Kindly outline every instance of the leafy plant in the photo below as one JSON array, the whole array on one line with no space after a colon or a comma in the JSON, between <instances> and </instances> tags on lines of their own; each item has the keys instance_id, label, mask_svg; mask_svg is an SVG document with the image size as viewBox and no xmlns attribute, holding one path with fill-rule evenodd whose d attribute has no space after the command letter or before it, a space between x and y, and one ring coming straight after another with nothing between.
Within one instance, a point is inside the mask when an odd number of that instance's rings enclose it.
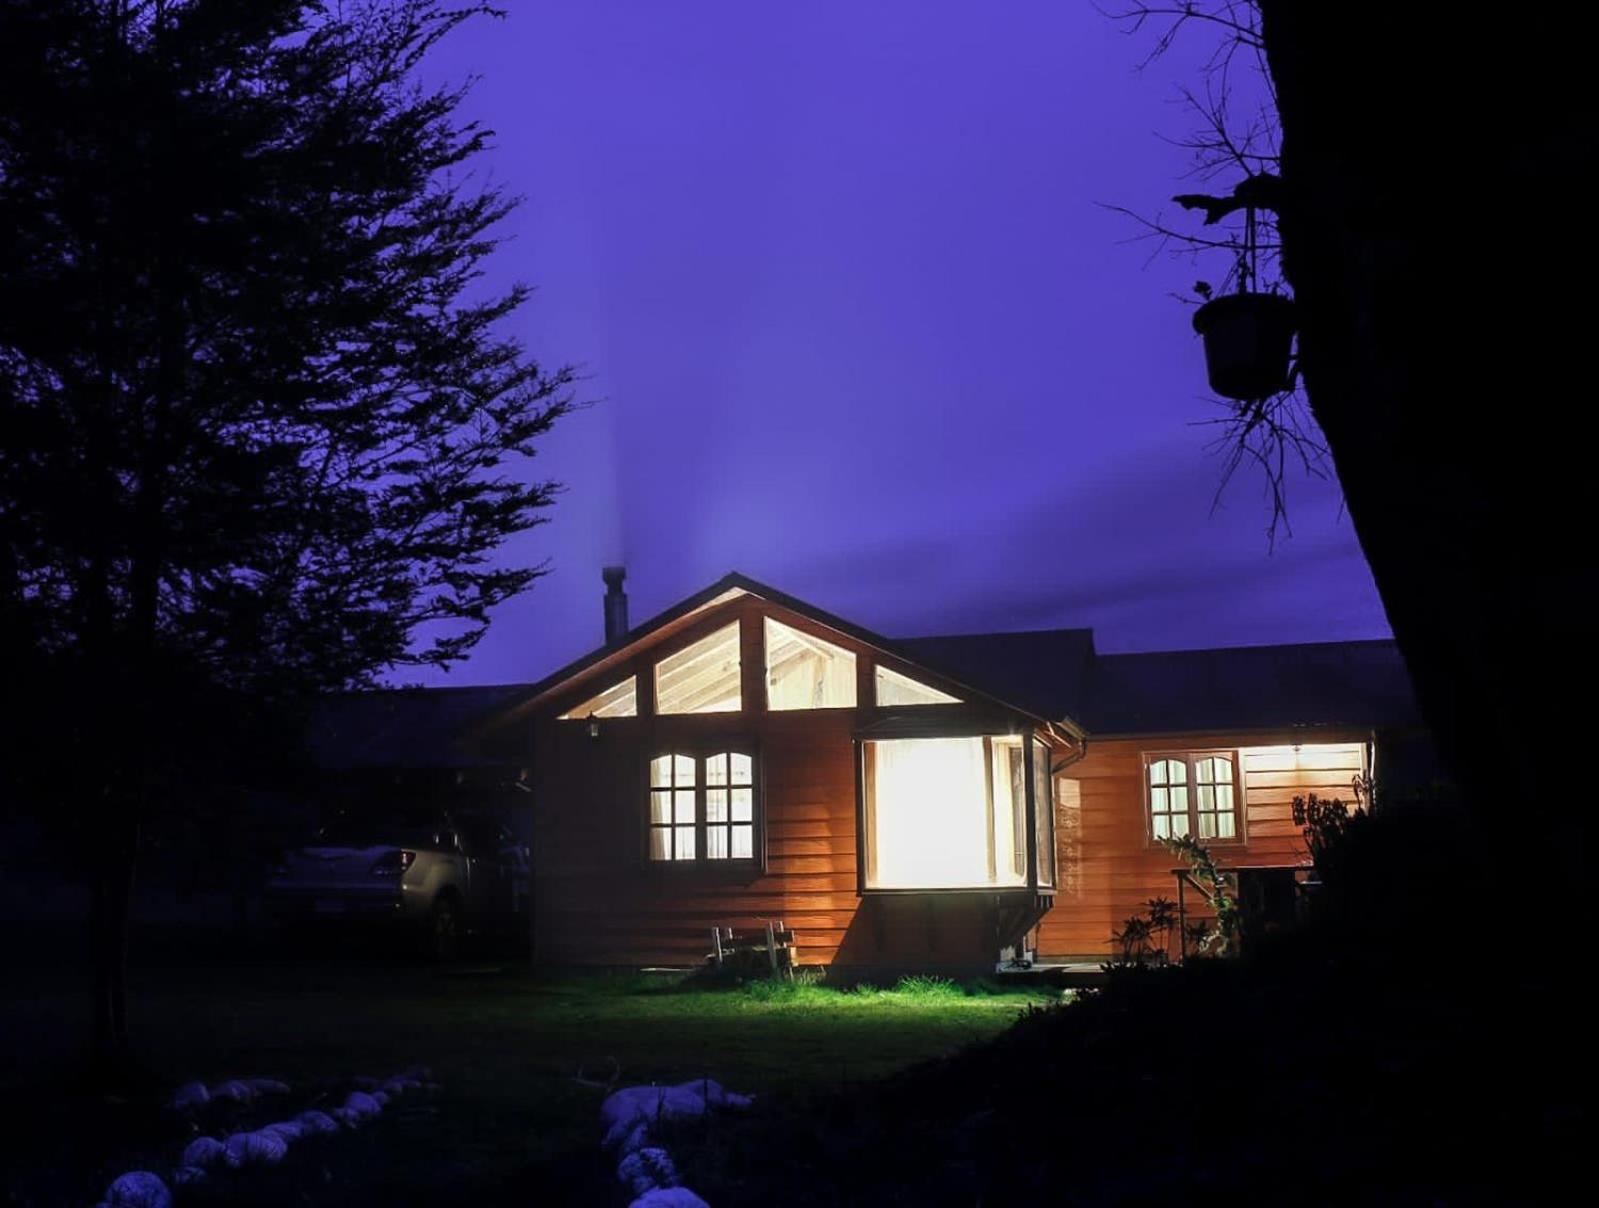
<instances>
[{"instance_id":1,"label":"leafy plant","mask_svg":"<svg viewBox=\"0 0 1599 1208\"><path fill-rule=\"evenodd\" d=\"M1214 916L1214 924L1208 927L1201 923L1190 925L1185 934L1198 953L1220 956L1230 956L1236 954L1241 922L1241 913L1233 886L1227 874L1219 868L1208 848L1190 835L1160 839L1167 850L1187 863L1190 871L1190 881L1198 887Z\"/></svg>"}]
</instances>

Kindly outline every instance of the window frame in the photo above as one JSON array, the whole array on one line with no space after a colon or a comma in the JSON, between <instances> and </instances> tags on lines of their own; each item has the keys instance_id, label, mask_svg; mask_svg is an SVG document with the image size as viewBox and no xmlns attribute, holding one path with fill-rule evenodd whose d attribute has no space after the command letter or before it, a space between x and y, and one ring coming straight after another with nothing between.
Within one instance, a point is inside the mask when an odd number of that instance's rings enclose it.
<instances>
[{"instance_id":1,"label":"window frame","mask_svg":"<svg viewBox=\"0 0 1599 1208\"><path fill-rule=\"evenodd\" d=\"M1187 837L1206 845L1239 846L1246 843L1246 819L1247 815L1244 771L1240 749L1220 747L1185 750L1164 749L1144 752L1141 763L1143 814L1143 824L1146 846L1157 847L1162 842L1154 834L1153 796L1150 775L1152 764L1172 759L1185 765L1189 829ZM1214 836L1206 838L1199 834L1199 789L1198 763L1212 757L1224 757L1231 761L1234 773L1232 782L1233 794L1234 835L1228 837Z\"/></svg>"},{"instance_id":2,"label":"window frame","mask_svg":"<svg viewBox=\"0 0 1599 1208\"><path fill-rule=\"evenodd\" d=\"M1000 718L933 720L920 724L878 725L857 729L853 737L856 787L856 856L857 892L861 897L907 895L933 896L970 894L1007 895L1027 894L1052 897L1056 894L1055 884L1043 885L1039 878L1037 814L1039 809L1033 764L1033 751L1043 747L1046 766L1052 766L1054 747L1031 728L1019 727ZM1022 885L882 887L870 885L869 797L875 789L866 750L867 744L903 739L969 738L990 739L1012 736L1021 737L1024 766L1026 874ZM1052 772L1046 787L1051 811L1055 800ZM991 754L985 742L985 764L991 768ZM1052 817L1050 831L1054 833Z\"/></svg>"},{"instance_id":3,"label":"window frame","mask_svg":"<svg viewBox=\"0 0 1599 1208\"><path fill-rule=\"evenodd\" d=\"M641 772L642 831L639 856L646 869L682 872L693 869L706 874L722 871L765 873L767 867L764 778L764 766L758 743L746 737L698 738L687 742L659 736L645 751ZM706 810L708 762L717 755L743 754L751 760L751 856L745 857L709 858L706 832L710 826L728 826L731 847L731 809L726 823L707 823ZM673 839L674 858L658 859L651 856L651 833L658 828L673 832L677 823L655 824L651 809L657 789L651 783L651 763L662 756L685 757L694 760L694 814L695 856L691 859L676 859ZM727 784L724 788L744 787Z\"/></svg>"}]
</instances>

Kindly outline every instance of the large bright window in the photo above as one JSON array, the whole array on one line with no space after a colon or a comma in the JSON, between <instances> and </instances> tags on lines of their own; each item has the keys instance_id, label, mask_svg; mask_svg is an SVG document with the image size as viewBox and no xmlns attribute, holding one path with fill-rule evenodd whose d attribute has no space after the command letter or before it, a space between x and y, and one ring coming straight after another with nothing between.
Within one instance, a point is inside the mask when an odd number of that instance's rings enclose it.
<instances>
[{"instance_id":1,"label":"large bright window","mask_svg":"<svg viewBox=\"0 0 1599 1208\"><path fill-rule=\"evenodd\" d=\"M996 736L891 739L867 742L863 745L867 868L866 889L1005 888L1027 885L1027 780L1030 772L1021 736Z\"/></svg>"},{"instance_id":2,"label":"large bright window","mask_svg":"<svg viewBox=\"0 0 1599 1208\"><path fill-rule=\"evenodd\" d=\"M736 712L742 708L741 681L740 624L735 621L704 638L660 660L655 669L657 714L673 714Z\"/></svg>"},{"instance_id":3,"label":"large bright window","mask_svg":"<svg viewBox=\"0 0 1599 1208\"><path fill-rule=\"evenodd\" d=\"M649 842L648 853L650 861L680 863L753 860L756 854L755 831L756 791L754 757L748 752L722 751L704 755L669 751L650 760L648 816Z\"/></svg>"},{"instance_id":4,"label":"large bright window","mask_svg":"<svg viewBox=\"0 0 1599 1208\"><path fill-rule=\"evenodd\" d=\"M907 706L960 703L959 699L923 683L879 665L875 669L875 697L877 706Z\"/></svg>"},{"instance_id":5,"label":"large bright window","mask_svg":"<svg viewBox=\"0 0 1599 1208\"><path fill-rule=\"evenodd\" d=\"M629 676L624 680L600 692L576 707L561 715L560 720L581 720L591 718L633 717L637 715L637 677Z\"/></svg>"},{"instance_id":6,"label":"large bright window","mask_svg":"<svg viewBox=\"0 0 1599 1208\"><path fill-rule=\"evenodd\" d=\"M854 653L768 617L764 622L766 673L768 708L773 711L804 710L856 706L856 661Z\"/></svg>"},{"instance_id":7,"label":"large bright window","mask_svg":"<svg viewBox=\"0 0 1599 1208\"><path fill-rule=\"evenodd\" d=\"M1145 760L1151 837L1155 840L1193 836L1201 840L1233 840L1239 838L1238 823L1239 800L1236 753L1230 752L1154 754Z\"/></svg>"}]
</instances>

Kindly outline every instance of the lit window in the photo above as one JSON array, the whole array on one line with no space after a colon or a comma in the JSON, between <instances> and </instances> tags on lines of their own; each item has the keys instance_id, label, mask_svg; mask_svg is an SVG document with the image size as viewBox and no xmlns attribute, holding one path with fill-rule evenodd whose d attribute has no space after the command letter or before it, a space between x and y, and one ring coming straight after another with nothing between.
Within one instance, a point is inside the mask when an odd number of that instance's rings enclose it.
<instances>
[{"instance_id":1,"label":"lit window","mask_svg":"<svg viewBox=\"0 0 1599 1208\"><path fill-rule=\"evenodd\" d=\"M1147 769L1150 833L1155 840L1193 836L1200 840L1232 840L1238 837L1237 759L1233 753L1160 754L1149 759Z\"/></svg>"},{"instance_id":2,"label":"lit window","mask_svg":"<svg viewBox=\"0 0 1599 1208\"><path fill-rule=\"evenodd\" d=\"M962 703L957 698L880 665L875 668L875 696L877 706L903 706Z\"/></svg>"},{"instance_id":3,"label":"lit window","mask_svg":"<svg viewBox=\"0 0 1599 1208\"><path fill-rule=\"evenodd\" d=\"M856 703L856 661L853 652L767 617L764 623L767 694L768 708L775 711L854 707Z\"/></svg>"},{"instance_id":4,"label":"lit window","mask_svg":"<svg viewBox=\"0 0 1599 1208\"><path fill-rule=\"evenodd\" d=\"M865 797L866 889L1002 888L1027 886L1027 780L1030 772L1023 738L998 734L994 736L880 740L863 743ZM1042 813L1050 809L1047 786L1041 793L1035 778L1035 805ZM1033 775L1041 765L1047 778L1047 753L1041 764L1035 756ZM1040 834L1048 834L1047 823L1040 824Z\"/></svg>"},{"instance_id":5,"label":"lit window","mask_svg":"<svg viewBox=\"0 0 1599 1208\"><path fill-rule=\"evenodd\" d=\"M649 810L649 859L658 862L732 861L754 859L756 794L754 757L746 752L724 751L702 756L674 752L657 756L650 763Z\"/></svg>"},{"instance_id":6,"label":"lit window","mask_svg":"<svg viewBox=\"0 0 1599 1208\"><path fill-rule=\"evenodd\" d=\"M583 720L591 718L637 717L637 678L631 676L605 690L560 716L560 720Z\"/></svg>"},{"instance_id":7,"label":"lit window","mask_svg":"<svg viewBox=\"0 0 1599 1208\"><path fill-rule=\"evenodd\" d=\"M737 712L742 708L741 688L740 626L737 621L662 659L655 668L657 713L668 714Z\"/></svg>"}]
</instances>

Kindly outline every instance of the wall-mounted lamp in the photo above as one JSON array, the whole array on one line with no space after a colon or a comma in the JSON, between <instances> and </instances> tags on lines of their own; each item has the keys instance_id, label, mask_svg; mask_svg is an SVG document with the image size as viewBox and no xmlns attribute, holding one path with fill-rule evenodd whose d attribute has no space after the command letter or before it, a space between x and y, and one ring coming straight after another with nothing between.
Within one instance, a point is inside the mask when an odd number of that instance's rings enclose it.
<instances>
[{"instance_id":1,"label":"wall-mounted lamp","mask_svg":"<svg viewBox=\"0 0 1599 1208\"><path fill-rule=\"evenodd\" d=\"M591 740L597 740L600 735L600 726L597 717L591 713L588 718L588 734Z\"/></svg>"}]
</instances>

